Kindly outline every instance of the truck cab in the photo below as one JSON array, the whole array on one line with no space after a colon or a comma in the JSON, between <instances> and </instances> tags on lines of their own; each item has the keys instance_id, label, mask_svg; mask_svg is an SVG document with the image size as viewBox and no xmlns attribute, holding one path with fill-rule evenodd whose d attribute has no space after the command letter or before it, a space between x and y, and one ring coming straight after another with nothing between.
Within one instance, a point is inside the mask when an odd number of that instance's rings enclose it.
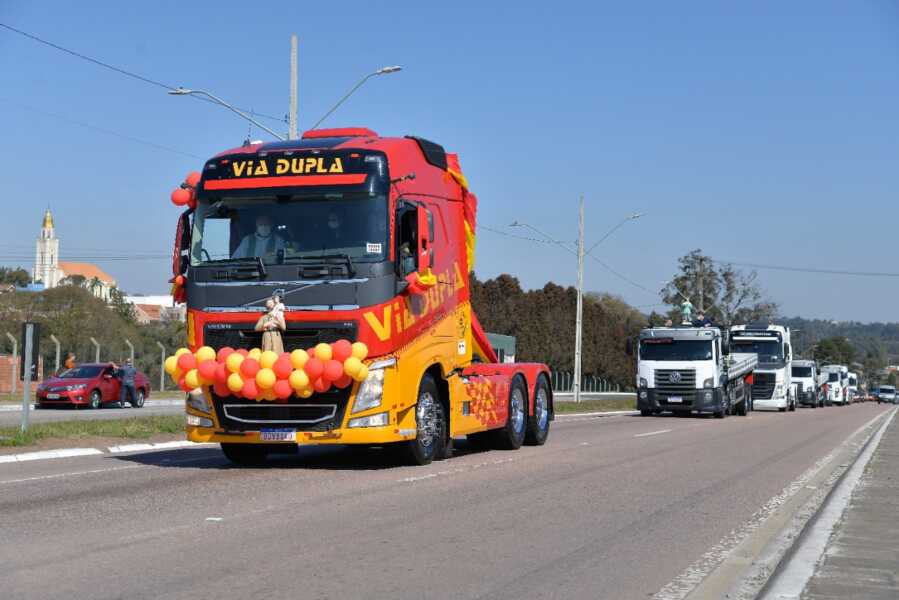
<instances>
[{"instance_id":1,"label":"truck cab","mask_svg":"<svg viewBox=\"0 0 899 600\"><path fill-rule=\"evenodd\" d=\"M748 410L748 379L756 362L754 356L728 356L726 339L719 328L694 326L647 328L640 332L637 349L637 367L638 407L643 417L667 411L677 413L710 413L720 418L732 413L744 415Z\"/></svg>"},{"instance_id":2,"label":"truck cab","mask_svg":"<svg viewBox=\"0 0 899 600\"><path fill-rule=\"evenodd\" d=\"M812 360L793 360L792 367L791 378L793 389L793 395L798 405L816 408L823 405L823 398L820 392L818 381L819 374L818 373L816 362Z\"/></svg>"},{"instance_id":3,"label":"truck cab","mask_svg":"<svg viewBox=\"0 0 899 600\"><path fill-rule=\"evenodd\" d=\"M823 365L821 369L822 374L826 376L827 393L826 397L829 403L842 406L847 404L848 394L848 367L841 365Z\"/></svg>"},{"instance_id":4,"label":"truck cab","mask_svg":"<svg viewBox=\"0 0 899 600\"><path fill-rule=\"evenodd\" d=\"M859 387L858 386L858 375L853 372L848 372L848 395L849 403L853 403L857 401Z\"/></svg>"},{"instance_id":5,"label":"truck cab","mask_svg":"<svg viewBox=\"0 0 899 600\"><path fill-rule=\"evenodd\" d=\"M731 351L757 354L758 366L754 374L752 390L752 400L755 409L772 409L782 411L795 410L796 400L793 395L792 376L792 352L789 328L779 325L753 324L732 326L730 333Z\"/></svg>"}]
</instances>

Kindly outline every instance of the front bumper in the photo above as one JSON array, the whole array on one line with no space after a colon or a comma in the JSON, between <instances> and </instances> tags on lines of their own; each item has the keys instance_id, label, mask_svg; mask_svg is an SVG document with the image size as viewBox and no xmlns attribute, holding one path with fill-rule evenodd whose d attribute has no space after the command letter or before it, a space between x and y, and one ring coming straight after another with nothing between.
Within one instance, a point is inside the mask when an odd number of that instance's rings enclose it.
<instances>
[{"instance_id":1,"label":"front bumper","mask_svg":"<svg viewBox=\"0 0 899 600\"><path fill-rule=\"evenodd\" d=\"M695 390L692 397L683 397L683 401L679 403L668 402L668 395L659 394L655 388L642 388L637 390L637 410L650 410L656 412L667 411L689 413L687 412L713 413L719 410L723 392L719 389L699 389Z\"/></svg>"},{"instance_id":2,"label":"front bumper","mask_svg":"<svg viewBox=\"0 0 899 600\"><path fill-rule=\"evenodd\" d=\"M35 397L36 403L41 406L64 405L80 405L89 403L89 394L86 390L79 390L55 392L42 391L37 393ZM60 396L52 399L47 397L51 393Z\"/></svg>"},{"instance_id":3,"label":"front bumper","mask_svg":"<svg viewBox=\"0 0 899 600\"><path fill-rule=\"evenodd\" d=\"M782 397L766 399L757 399L753 400L753 407L755 410L762 409L776 409L787 408L788 404L787 396L782 396Z\"/></svg>"},{"instance_id":4,"label":"front bumper","mask_svg":"<svg viewBox=\"0 0 899 600\"><path fill-rule=\"evenodd\" d=\"M816 392L803 392L798 394L797 403L802 406L818 406L818 398Z\"/></svg>"}]
</instances>

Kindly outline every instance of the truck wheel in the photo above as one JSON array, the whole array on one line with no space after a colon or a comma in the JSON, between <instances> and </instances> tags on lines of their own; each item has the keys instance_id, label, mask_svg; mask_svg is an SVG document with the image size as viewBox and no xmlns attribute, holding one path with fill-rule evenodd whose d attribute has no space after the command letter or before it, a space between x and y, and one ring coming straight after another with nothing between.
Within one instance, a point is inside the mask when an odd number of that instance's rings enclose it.
<instances>
[{"instance_id":1,"label":"truck wheel","mask_svg":"<svg viewBox=\"0 0 899 600\"><path fill-rule=\"evenodd\" d=\"M548 385L544 376L540 375L535 386L534 397L534 415L528 418L527 429L525 437L525 442L529 445L534 445L539 446L544 444L548 436L550 425L549 419L550 415L549 396Z\"/></svg>"},{"instance_id":2,"label":"truck wheel","mask_svg":"<svg viewBox=\"0 0 899 600\"><path fill-rule=\"evenodd\" d=\"M523 443L525 436L527 418L526 413L526 389L520 377L515 377L510 388L508 402L508 413L506 423L502 428L491 431L491 438L492 444L496 449L517 450Z\"/></svg>"},{"instance_id":3,"label":"truck wheel","mask_svg":"<svg viewBox=\"0 0 899 600\"><path fill-rule=\"evenodd\" d=\"M419 388L416 406L416 439L404 443L405 456L411 464L420 466L429 464L436 458L440 458L443 452L442 447L446 446L447 428L446 417L437 386L433 378L429 373L422 378Z\"/></svg>"},{"instance_id":4,"label":"truck wheel","mask_svg":"<svg viewBox=\"0 0 899 600\"><path fill-rule=\"evenodd\" d=\"M233 463L242 466L260 466L264 465L268 454L268 450L265 446L250 444L221 443L221 448L226 458Z\"/></svg>"},{"instance_id":5,"label":"truck wheel","mask_svg":"<svg viewBox=\"0 0 899 600\"><path fill-rule=\"evenodd\" d=\"M727 415L730 409L729 404L727 401L725 394L722 394L722 398L718 410L713 413L715 418L724 419Z\"/></svg>"}]
</instances>

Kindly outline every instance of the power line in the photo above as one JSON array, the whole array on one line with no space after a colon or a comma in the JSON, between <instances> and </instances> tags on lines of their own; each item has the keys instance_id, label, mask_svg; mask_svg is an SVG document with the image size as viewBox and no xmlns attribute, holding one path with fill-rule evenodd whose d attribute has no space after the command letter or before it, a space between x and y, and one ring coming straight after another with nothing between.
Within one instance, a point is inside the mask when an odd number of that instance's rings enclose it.
<instances>
[{"instance_id":1,"label":"power line","mask_svg":"<svg viewBox=\"0 0 899 600\"><path fill-rule=\"evenodd\" d=\"M758 269L821 274L870 277L885 277L894 278L899 277L899 273L883 272L873 272L842 270L837 270L775 265L718 260L711 261L723 265L731 265Z\"/></svg>"},{"instance_id":2,"label":"power line","mask_svg":"<svg viewBox=\"0 0 899 600\"><path fill-rule=\"evenodd\" d=\"M547 240L522 236L514 234L484 225L477 225L477 229L481 229L511 238L547 244L555 244L555 242Z\"/></svg>"},{"instance_id":3,"label":"power line","mask_svg":"<svg viewBox=\"0 0 899 600\"><path fill-rule=\"evenodd\" d=\"M32 40L96 65L113 71L125 76L168 90L175 90L177 86L172 86L149 78L91 57L70 49L64 47L45 39L0 22L1 27ZM284 123L286 119L260 113L244 109L239 109L247 112L268 119ZM213 104L218 104L211 100L203 97L191 96L197 99Z\"/></svg>"}]
</instances>

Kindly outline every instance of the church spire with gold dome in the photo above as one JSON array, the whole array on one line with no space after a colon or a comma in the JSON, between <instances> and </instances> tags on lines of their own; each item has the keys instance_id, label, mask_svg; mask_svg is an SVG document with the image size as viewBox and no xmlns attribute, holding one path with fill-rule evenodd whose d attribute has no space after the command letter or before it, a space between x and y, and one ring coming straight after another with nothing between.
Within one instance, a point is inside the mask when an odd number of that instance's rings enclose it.
<instances>
[{"instance_id":1,"label":"church spire with gold dome","mask_svg":"<svg viewBox=\"0 0 899 600\"><path fill-rule=\"evenodd\" d=\"M45 289L56 287L61 278L58 262L59 258L59 241L56 237L52 213L49 206L45 212L39 237L36 241L36 250L35 263L32 273L32 279L35 283L40 282L44 285Z\"/></svg>"},{"instance_id":2,"label":"church spire with gold dome","mask_svg":"<svg viewBox=\"0 0 899 600\"><path fill-rule=\"evenodd\" d=\"M42 229L48 229L52 230L54 227L52 214L50 208L48 207L45 212L43 220Z\"/></svg>"}]
</instances>

